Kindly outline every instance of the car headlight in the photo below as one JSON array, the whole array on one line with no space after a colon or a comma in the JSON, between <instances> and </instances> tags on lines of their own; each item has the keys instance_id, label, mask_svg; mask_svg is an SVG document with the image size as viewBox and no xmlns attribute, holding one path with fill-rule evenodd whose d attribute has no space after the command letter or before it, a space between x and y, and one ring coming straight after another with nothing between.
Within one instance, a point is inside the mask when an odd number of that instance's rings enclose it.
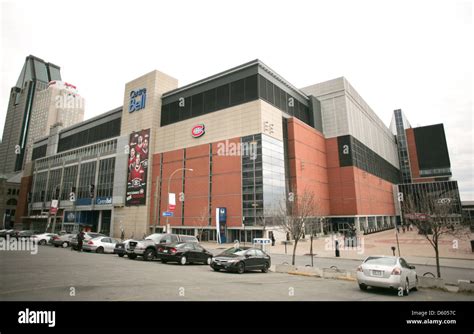
<instances>
[{"instance_id":1,"label":"car headlight","mask_svg":"<svg viewBox=\"0 0 474 334\"><path fill-rule=\"evenodd\" d=\"M227 262L231 263L235 263L241 261L238 259L233 259L235 260L230 260Z\"/></svg>"}]
</instances>

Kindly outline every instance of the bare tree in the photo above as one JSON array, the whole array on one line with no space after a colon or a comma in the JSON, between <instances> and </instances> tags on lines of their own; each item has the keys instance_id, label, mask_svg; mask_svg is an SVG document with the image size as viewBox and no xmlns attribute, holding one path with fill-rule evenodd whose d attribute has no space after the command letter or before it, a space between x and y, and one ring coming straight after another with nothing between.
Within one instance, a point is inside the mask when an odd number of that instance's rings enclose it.
<instances>
[{"instance_id":1,"label":"bare tree","mask_svg":"<svg viewBox=\"0 0 474 334\"><path fill-rule=\"evenodd\" d=\"M202 236L204 231L204 227L205 227L209 225L209 216L208 207L206 206L201 210L199 215L197 219L198 227L199 227L198 230L199 241L202 241Z\"/></svg>"},{"instance_id":2,"label":"bare tree","mask_svg":"<svg viewBox=\"0 0 474 334\"><path fill-rule=\"evenodd\" d=\"M295 258L297 246L304 233L305 223L309 222L313 218L316 211L315 208L316 203L315 200L315 196L313 192L306 190L300 194L291 194L280 206L280 207L275 214L275 220L282 229L293 237L294 242L292 260L292 265L295 265Z\"/></svg>"},{"instance_id":3,"label":"bare tree","mask_svg":"<svg viewBox=\"0 0 474 334\"><path fill-rule=\"evenodd\" d=\"M435 255L437 271L437 278L441 277L439 254L439 242L443 235L450 235L462 239L470 235L469 230L463 222L462 217L459 212L458 204L453 202L447 198L443 198L431 193L426 193L422 194L410 195L402 202L402 214L406 221L416 226L420 232L429 242L435 251Z\"/></svg>"}]
</instances>

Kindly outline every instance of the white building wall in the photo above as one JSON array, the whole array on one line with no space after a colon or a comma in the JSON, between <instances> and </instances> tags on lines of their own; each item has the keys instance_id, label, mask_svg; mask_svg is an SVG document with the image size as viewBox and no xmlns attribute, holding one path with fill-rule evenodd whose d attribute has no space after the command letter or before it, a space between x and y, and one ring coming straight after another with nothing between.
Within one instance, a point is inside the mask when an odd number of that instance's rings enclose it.
<instances>
[{"instance_id":1,"label":"white building wall","mask_svg":"<svg viewBox=\"0 0 474 334\"><path fill-rule=\"evenodd\" d=\"M337 136L351 135L360 141L397 168L399 168L397 148L394 137L391 132L374 112L344 77L342 77L300 89L305 93L317 97L321 103L321 109L323 128L323 132L326 138L339 137Z\"/></svg>"}]
</instances>

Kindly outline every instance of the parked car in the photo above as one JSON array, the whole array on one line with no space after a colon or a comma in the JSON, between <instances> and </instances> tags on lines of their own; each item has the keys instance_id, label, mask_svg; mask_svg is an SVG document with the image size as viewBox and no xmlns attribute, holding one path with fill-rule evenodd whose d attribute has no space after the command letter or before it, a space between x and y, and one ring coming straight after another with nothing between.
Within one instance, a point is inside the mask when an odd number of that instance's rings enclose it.
<instances>
[{"instance_id":1,"label":"parked car","mask_svg":"<svg viewBox=\"0 0 474 334\"><path fill-rule=\"evenodd\" d=\"M256 270L260 270L265 273L267 273L271 265L271 259L269 255L260 249L248 247L233 247L226 250L212 259L210 266L215 271L226 270L224 271L236 272L240 274L244 273L245 271Z\"/></svg>"},{"instance_id":2,"label":"parked car","mask_svg":"<svg viewBox=\"0 0 474 334\"><path fill-rule=\"evenodd\" d=\"M57 234L49 233L43 233L41 234L35 234L30 237L30 241L31 240L39 244L40 245L45 245L51 241L53 237L58 236Z\"/></svg>"},{"instance_id":3,"label":"parked car","mask_svg":"<svg viewBox=\"0 0 474 334\"><path fill-rule=\"evenodd\" d=\"M126 254L127 256L127 250L129 247L129 242L134 240L130 239L126 239L128 240L121 241L117 243L116 243L113 254L118 254L119 257L124 257Z\"/></svg>"},{"instance_id":4,"label":"parked car","mask_svg":"<svg viewBox=\"0 0 474 334\"><path fill-rule=\"evenodd\" d=\"M29 238L37 233L36 231L32 230L23 230L19 231L15 231L15 233L10 236L13 237L13 236L18 239L21 238Z\"/></svg>"},{"instance_id":5,"label":"parked car","mask_svg":"<svg viewBox=\"0 0 474 334\"><path fill-rule=\"evenodd\" d=\"M212 263L213 254L205 249L199 244L195 242L179 242L165 245L165 244L158 246L157 250L157 254L163 263L172 262L177 262L183 265L190 263L201 263L209 265Z\"/></svg>"},{"instance_id":6,"label":"parked car","mask_svg":"<svg viewBox=\"0 0 474 334\"><path fill-rule=\"evenodd\" d=\"M92 232L85 232L84 235L83 246L91 239L99 237L106 237L106 235L100 233ZM78 241L77 240L77 234L75 234L72 238L70 242L71 247L73 250L77 250Z\"/></svg>"},{"instance_id":7,"label":"parked car","mask_svg":"<svg viewBox=\"0 0 474 334\"><path fill-rule=\"evenodd\" d=\"M16 231L12 229L8 229L6 230L2 230L0 233L0 238L6 238L7 236L14 237L14 235L16 232Z\"/></svg>"},{"instance_id":8,"label":"parked car","mask_svg":"<svg viewBox=\"0 0 474 334\"><path fill-rule=\"evenodd\" d=\"M52 238L52 242L53 246L57 247L62 246L60 247L66 248L70 245L72 238L76 237L78 235L74 234L64 234L59 236L55 236Z\"/></svg>"},{"instance_id":9,"label":"parked car","mask_svg":"<svg viewBox=\"0 0 474 334\"><path fill-rule=\"evenodd\" d=\"M130 259L134 259L138 256L142 256L145 261L149 261L155 259L160 259L157 249L158 246L163 245L180 242L193 242L198 243L198 239L194 236L173 234L164 234L156 233L147 237L143 240L139 241L134 240L129 242L129 247L127 250L127 255Z\"/></svg>"},{"instance_id":10,"label":"parked car","mask_svg":"<svg viewBox=\"0 0 474 334\"><path fill-rule=\"evenodd\" d=\"M114 251L116 244L120 242L119 240L111 238L112 237L97 237L89 240L83 244L83 250L86 251L93 251L97 253L114 253Z\"/></svg>"},{"instance_id":11,"label":"parked car","mask_svg":"<svg viewBox=\"0 0 474 334\"><path fill-rule=\"evenodd\" d=\"M411 289L416 289L418 280L417 274L414 266L409 265L403 258L394 256L369 256L357 269L357 281L361 290L367 290L368 286L394 289L398 290L402 287L403 291L403 295L408 295Z\"/></svg>"}]
</instances>

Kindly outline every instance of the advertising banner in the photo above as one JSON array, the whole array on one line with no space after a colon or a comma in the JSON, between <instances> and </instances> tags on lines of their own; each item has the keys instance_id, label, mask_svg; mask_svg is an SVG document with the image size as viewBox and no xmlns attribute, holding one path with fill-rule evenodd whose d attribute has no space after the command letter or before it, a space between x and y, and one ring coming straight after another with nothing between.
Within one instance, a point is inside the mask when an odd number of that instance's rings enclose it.
<instances>
[{"instance_id":1,"label":"advertising banner","mask_svg":"<svg viewBox=\"0 0 474 334\"><path fill-rule=\"evenodd\" d=\"M146 205L147 176L150 134L150 129L148 129L134 132L130 135L129 146L128 175L126 198L126 206Z\"/></svg>"}]
</instances>

